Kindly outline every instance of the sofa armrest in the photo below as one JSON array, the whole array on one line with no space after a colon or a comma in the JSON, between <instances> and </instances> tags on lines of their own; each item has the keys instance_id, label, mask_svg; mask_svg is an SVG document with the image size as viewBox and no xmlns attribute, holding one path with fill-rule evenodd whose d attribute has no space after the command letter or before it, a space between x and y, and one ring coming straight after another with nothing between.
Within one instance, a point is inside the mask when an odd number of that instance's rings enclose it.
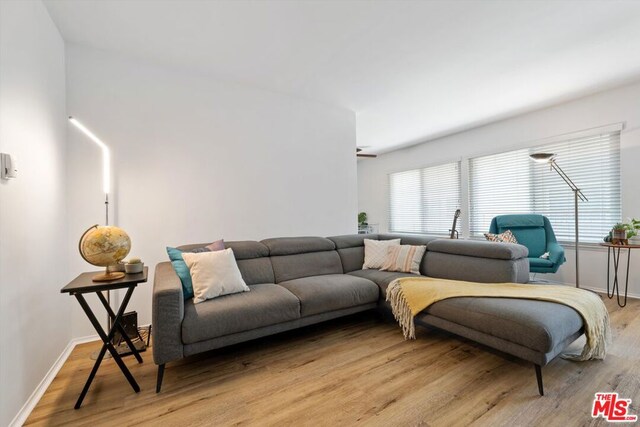
<instances>
[{"instance_id":1,"label":"sofa armrest","mask_svg":"<svg viewBox=\"0 0 640 427\"><path fill-rule=\"evenodd\" d=\"M163 262L156 265L154 281L152 304L152 320L153 350L154 362L159 365L174 360L183 358L183 345L181 335L182 322L184 315L184 300L181 282L170 262Z\"/></svg>"},{"instance_id":2,"label":"sofa armrest","mask_svg":"<svg viewBox=\"0 0 640 427\"><path fill-rule=\"evenodd\" d=\"M516 260L528 257L528 250L525 246L517 244L489 242L487 241L467 240L451 239L439 239L430 242L427 246L428 251L475 257L509 260Z\"/></svg>"},{"instance_id":3,"label":"sofa armrest","mask_svg":"<svg viewBox=\"0 0 640 427\"><path fill-rule=\"evenodd\" d=\"M547 250L549 253L549 260L555 265L559 265L565 262L565 253L564 249L561 245L556 242L550 242L548 245Z\"/></svg>"}]
</instances>

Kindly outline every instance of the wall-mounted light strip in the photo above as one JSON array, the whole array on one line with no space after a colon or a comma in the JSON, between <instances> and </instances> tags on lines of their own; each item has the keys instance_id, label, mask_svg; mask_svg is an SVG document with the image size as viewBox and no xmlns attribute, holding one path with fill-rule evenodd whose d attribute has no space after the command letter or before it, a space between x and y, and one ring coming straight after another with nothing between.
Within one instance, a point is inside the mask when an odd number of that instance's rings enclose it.
<instances>
[{"instance_id":1,"label":"wall-mounted light strip","mask_svg":"<svg viewBox=\"0 0 640 427\"><path fill-rule=\"evenodd\" d=\"M76 119L70 116L69 120L72 124L86 135L90 139L100 147L103 155L103 191L105 194L105 225L109 225L109 205L110 179L110 151L107 145L103 142L94 134L92 132Z\"/></svg>"},{"instance_id":2,"label":"wall-mounted light strip","mask_svg":"<svg viewBox=\"0 0 640 427\"><path fill-rule=\"evenodd\" d=\"M103 156L103 190L106 195L110 192L110 151L107 145L103 142L94 134L92 132L76 119L72 117L69 117L69 121L77 128L80 130L88 137L101 148Z\"/></svg>"}]
</instances>

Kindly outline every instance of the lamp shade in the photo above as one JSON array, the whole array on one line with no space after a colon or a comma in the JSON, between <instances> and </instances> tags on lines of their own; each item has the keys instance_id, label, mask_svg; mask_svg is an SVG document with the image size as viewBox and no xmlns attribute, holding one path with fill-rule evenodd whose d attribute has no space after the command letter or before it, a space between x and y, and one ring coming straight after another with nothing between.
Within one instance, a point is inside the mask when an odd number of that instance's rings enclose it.
<instances>
[{"instance_id":1,"label":"lamp shade","mask_svg":"<svg viewBox=\"0 0 640 427\"><path fill-rule=\"evenodd\" d=\"M552 153L534 153L530 155L530 157L533 161L540 163L548 163L554 160L556 156L556 154Z\"/></svg>"}]
</instances>

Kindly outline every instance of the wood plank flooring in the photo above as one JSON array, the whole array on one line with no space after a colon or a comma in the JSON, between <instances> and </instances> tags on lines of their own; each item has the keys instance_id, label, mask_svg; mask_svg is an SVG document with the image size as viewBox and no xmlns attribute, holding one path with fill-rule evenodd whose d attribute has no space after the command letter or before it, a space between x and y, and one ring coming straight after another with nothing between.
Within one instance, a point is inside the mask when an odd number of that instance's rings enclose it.
<instances>
[{"instance_id":1,"label":"wood plank flooring","mask_svg":"<svg viewBox=\"0 0 640 427\"><path fill-rule=\"evenodd\" d=\"M162 393L155 394L155 368L150 350L142 354L145 362L138 365L131 356L124 359L143 390L139 394L134 393L112 360L103 363L81 409L74 411L73 406L93 364L88 355L99 348L97 343L81 345L75 349L27 421L26 425L100 425L224 426L228 425L301 426L371 425L390 426L453 426L462 425L501 426L564 426L606 425L602 419L592 420L590 413L594 392L616 391L623 397L633 399L632 413L640 415L640 300L629 300L627 307L621 308L604 297L612 320L613 344L606 360L579 363L556 359L543 369L546 396L538 396L533 366L471 342L440 331L418 328L417 341L405 341L398 326L369 312L203 354L167 365Z\"/></svg>"}]
</instances>

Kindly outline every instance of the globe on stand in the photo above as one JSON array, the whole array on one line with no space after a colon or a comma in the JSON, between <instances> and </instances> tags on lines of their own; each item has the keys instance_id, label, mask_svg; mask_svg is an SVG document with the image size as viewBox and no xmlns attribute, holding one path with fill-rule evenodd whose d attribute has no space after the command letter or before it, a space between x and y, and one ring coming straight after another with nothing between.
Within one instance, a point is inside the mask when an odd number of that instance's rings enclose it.
<instances>
[{"instance_id":1,"label":"globe on stand","mask_svg":"<svg viewBox=\"0 0 640 427\"><path fill-rule=\"evenodd\" d=\"M79 252L84 260L93 265L103 267L107 267L105 273L96 275L91 279L95 282L111 281L123 278L126 273L110 271L110 267L118 264L127 256L131 248L131 240L125 231L119 227L111 226L102 226L94 225L84 232L79 241Z\"/></svg>"}]
</instances>

